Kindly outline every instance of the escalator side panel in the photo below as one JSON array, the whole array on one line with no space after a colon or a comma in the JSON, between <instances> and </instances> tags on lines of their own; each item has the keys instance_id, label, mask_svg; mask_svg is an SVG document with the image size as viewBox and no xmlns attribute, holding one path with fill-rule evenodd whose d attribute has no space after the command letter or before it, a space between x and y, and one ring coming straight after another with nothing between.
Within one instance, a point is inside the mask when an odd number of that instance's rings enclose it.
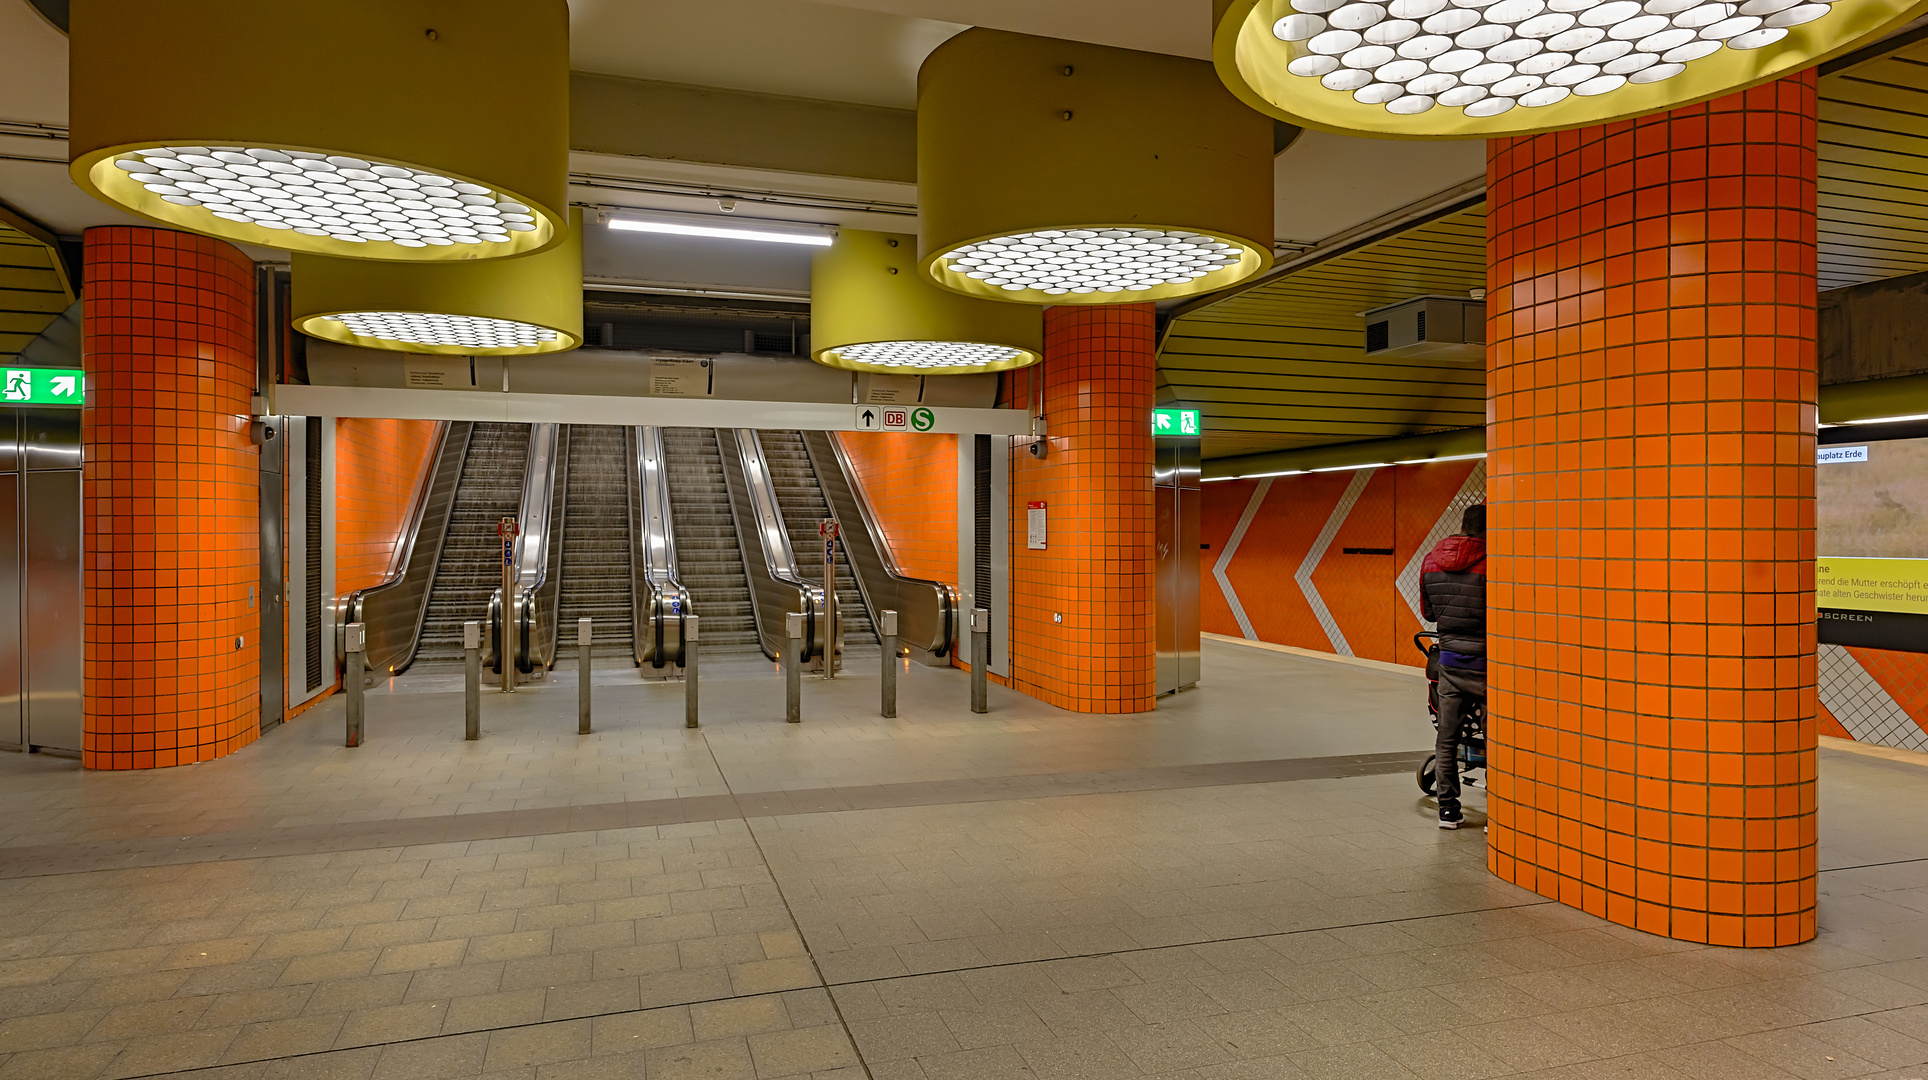
<instances>
[{"instance_id":1,"label":"escalator side panel","mask_svg":"<svg viewBox=\"0 0 1928 1080\"><path fill-rule=\"evenodd\" d=\"M351 595L342 607L342 621L362 621L366 632L366 661L371 671L393 673L404 670L415 658L431 587L440 559L474 426L472 422L445 422L439 427L428 470L424 474L386 581ZM345 655L338 641L337 656Z\"/></svg>"}]
</instances>

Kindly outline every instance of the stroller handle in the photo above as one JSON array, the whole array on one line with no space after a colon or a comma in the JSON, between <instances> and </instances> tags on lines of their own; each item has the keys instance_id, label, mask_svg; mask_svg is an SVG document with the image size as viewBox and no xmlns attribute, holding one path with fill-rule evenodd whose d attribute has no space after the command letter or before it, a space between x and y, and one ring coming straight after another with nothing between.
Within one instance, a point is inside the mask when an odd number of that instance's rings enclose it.
<instances>
[{"instance_id":1,"label":"stroller handle","mask_svg":"<svg viewBox=\"0 0 1928 1080\"><path fill-rule=\"evenodd\" d=\"M1432 648L1436 646L1439 635L1432 631L1421 631L1413 635L1413 643L1416 649L1423 655L1430 656Z\"/></svg>"}]
</instances>

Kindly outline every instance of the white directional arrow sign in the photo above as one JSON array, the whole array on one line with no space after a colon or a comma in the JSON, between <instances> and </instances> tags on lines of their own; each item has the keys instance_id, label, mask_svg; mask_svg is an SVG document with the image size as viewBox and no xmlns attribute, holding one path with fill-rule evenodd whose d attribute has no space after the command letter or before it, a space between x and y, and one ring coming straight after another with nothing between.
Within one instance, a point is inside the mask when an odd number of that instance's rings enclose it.
<instances>
[{"instance_id":1,"label":"white directional arrow sign","mask_svg":"<svg viewBox=\"0 0 1928 1080\"><path fill-rule=\"evenodd\" d=\"M57 376L52 381L52 393L56 396L74 396L77 392L77 378L73 376Z\"/></svg>"}]
</instances>

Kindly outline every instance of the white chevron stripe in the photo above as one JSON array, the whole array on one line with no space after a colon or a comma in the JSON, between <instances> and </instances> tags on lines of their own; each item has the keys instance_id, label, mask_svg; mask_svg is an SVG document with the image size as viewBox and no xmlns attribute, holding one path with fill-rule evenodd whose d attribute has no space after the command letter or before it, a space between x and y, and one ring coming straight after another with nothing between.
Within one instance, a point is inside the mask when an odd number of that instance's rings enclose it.
<instances>
[{"instance_id":1,"label":"white chevron stripe","mask_svg":"<svg viewBox=\"0 0 1928 1080\"><path fill-rule=\"evenodd\" d=\"M1250 525L1268 493L1273 479L1261 479L1241 515L1224 549L1213 565L1213 575L1218 582L1244 638L1256 641L1257 636L1237 594L1228 577L1228 569Z\"/></svg>"},{"instance_id":2,"label":"white chevron stripe","mask_svg":"<svg viewBox=\"0 0 1928 1080\"><path fill-rule=\"evenodd\" d=\"M1311 579L1329 546L1378 468L1366 468L1356 472L1295 574L1295 578L1336 653L1345 656L1355 655Z\"/></svg>"},{"instance_id":3,"label":"white chevron stripe","mask_svg":"<svg viewBox=\"0 0 1928 1080\"><path fill-rule=\"evenodd\" d=\"M1823 643L1818 646L1818 695L1821 702L1850 733L1856 741L1909 750L1928 750L1928 734L1855 658L1842 646Z\"/></svg>"},{"instance_id":4,"label":"white chevron stripe","mask_svg":"<svg viewBox=\"0 0 1928 1080\"><path fill-rule=\"evenodd\" d=\"M1486 464L1480 460L1469 474L1467 479L1435 523L1422 543L1396 579L1396 588L1413 613L1415 620L1425 622L1420 613L1420 586L1422 565L1426 556L1441 540L1455 532L1460 524L1462 512L1466 506L1485 501Z\"/></svg>"}]
</instances>

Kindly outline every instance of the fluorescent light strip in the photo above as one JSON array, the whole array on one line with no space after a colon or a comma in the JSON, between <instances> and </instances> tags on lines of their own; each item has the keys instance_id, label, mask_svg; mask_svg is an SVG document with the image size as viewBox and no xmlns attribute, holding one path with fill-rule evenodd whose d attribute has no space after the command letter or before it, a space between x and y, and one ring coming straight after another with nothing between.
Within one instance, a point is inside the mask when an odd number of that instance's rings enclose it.
<instances>
[{"instance_id":1,"label":"fluorescent light strip","mask_svg":"<svg viewBox=\"0 0 1928 1080\"><path fill-rule=\"evenodd\" d=\"M826 234L812 234L729 228L620 218L612 218L607 221L607 227L615 230L799 245L828 248L832 243L832 237Z\"/></svg>"},{"instance_id":2,"label":"fluorescent light strip","mask_svg":"<svg viewBox=\"0 0 1928 1080\"><path fill-rule=\"evenodd\" d=\"M1484 452L1419 459L1406 459L1392 462L1396 465L1409 465L1439 463L1467 460L1483 459L1489 456Z\"/></svg>"},{"instance_id":3,"label":"fluorescent light strip","mask_svg":"<svg viewBox=\"0 0 1928 1080\"><path fill-rule=\"evenodd\" d=\"M1855 426L1928 420L1928 413L1917 413L1904 415L1870 418L1843 421L1841 426ZM1821 425L1825 426L1837 426L1835 425Z\"/></svg>"}]
</instances>

